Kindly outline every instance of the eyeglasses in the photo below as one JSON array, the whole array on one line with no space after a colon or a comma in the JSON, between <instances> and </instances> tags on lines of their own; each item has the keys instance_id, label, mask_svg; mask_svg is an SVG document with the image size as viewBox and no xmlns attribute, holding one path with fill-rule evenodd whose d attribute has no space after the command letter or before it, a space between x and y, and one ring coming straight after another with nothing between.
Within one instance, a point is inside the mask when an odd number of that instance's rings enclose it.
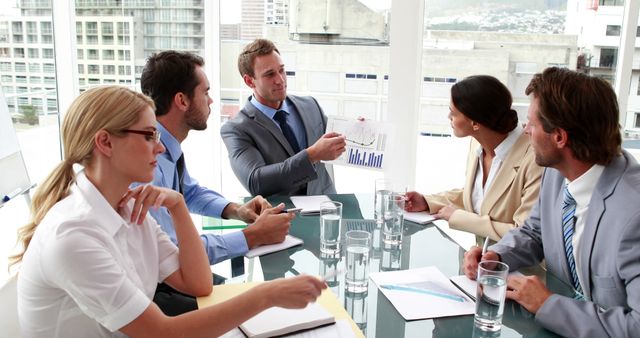
<instances>
[{"instance_id":1,"label":"eyeglasses","mask_svg":"<svg viewBox=\"0 0 640 338\"><path fill-rule=\"evenodd\" d=\"M126 129L122 129L121 132L128 133L132 133L136 134L145 135L145 139L148 141L154 140L157 144L158 143L160 142L161 132L157 130L149 131L151 130L138 130Z\"/></svg>"}]
</instances>

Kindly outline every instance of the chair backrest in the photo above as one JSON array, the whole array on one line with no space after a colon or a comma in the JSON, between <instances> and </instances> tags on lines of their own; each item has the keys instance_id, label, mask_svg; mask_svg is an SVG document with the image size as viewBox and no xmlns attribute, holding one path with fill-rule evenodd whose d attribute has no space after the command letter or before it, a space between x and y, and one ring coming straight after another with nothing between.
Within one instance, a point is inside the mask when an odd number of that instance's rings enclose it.
<instances>
[{"instance_id":1,"label":"chair backrest","mask_svg":"<svg viewBox=\"0 0 640 338\"><path fill-rule=\"evenodd\" d=\"M3 337L18 338L19 336L19 329L17 305L17 275L14 274L6 281L4 285L0 286L0 327L3 332Z\"/></svg>"}]
</instances>

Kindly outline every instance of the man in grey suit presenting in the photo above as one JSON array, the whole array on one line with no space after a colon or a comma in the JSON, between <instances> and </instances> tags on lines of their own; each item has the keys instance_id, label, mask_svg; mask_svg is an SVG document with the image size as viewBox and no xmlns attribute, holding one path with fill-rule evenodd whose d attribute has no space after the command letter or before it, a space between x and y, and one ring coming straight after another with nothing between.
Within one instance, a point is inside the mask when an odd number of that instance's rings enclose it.
<instances>
[{"instance_id":1,"label":"man in grey suit presenting","mask_svg":"<svg viewBox=\"0 0 640 338\"><path fill-rule=\"evenodd\" d=\"M640 166L626 151L622 151L617 101L611 86L603 80L565 69L550 68L534 76L526 91L532 98L526 128L539 165L546 167L542 179L539 199L522 227L514 229L482 255L481 249L474 247L465 254L464 271L469 278L475 279L479 260L501 260L514 270L546 261L547 270L574 288L578 296L571 298L552 293L537 277L509 277L507 297L519 303L535 315L536 321L546 328L563 336L574 337L637 337L640 333L640 252L637 248L640 241Z\"/></svg>"},{"instance_id":2,"label":"man in grey suit presenting","mask_svg":"<svg viewBox=\"0 0 640 338\"><path fill-rule=\"evenodd\" d=\"M335 186L323 161L336 159L345 149L345 138L337 133L325 133L327 118L314 98L287 95L287 79L284 64L276 47L271 41L264 39L257 39L245 47L238 59L238 68L245 84L253 90L253 94L248 100L244 108L232 119L224 124L221 129L221 136L227 148L232 169L245 188L253 195L311 195L335 193Z\"/></svg>"}]
</instances>

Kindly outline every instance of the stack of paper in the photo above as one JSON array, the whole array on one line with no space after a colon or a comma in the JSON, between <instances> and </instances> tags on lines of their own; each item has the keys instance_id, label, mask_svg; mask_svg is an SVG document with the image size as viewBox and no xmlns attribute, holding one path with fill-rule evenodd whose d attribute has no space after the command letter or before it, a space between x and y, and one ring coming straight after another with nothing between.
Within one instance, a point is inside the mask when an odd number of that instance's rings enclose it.
<instances>
[{"instance_id":1,"label":"stack of paper","mask_svg":"<svg viewBox=\"0 0 640 338\"><path fill-rule=\"evenodd\" d=\"M279 251L287 249L297 245L304 244L303 240L293 236L287 235L284 241L280 243L273 244L260 246L256 248L249 250L244 256L248 258L253 258L253 257L265 255L270 253Z\"/></svg>"},{"instance_id":2,"label":"stack of paper","mask_svg":"<svg viewBox=\"0 0 640 338\"><path fill-rule=\"evenodd\" d=\"M379 287L381 292L385 295L405 320L412 320L474 314L475 304L472 300L459 290L434 266L408 270L374 273L370 275L371 280Z\"/></svg>"},{"instance_id":3,"label":"stack of paper","mask_svg":"<svg viewBox=\"0 0 640 338\"><path fill-rule=\"evenodd\" d=\"M331 201L329 197L325 195L313 195L311 196L291 196L290 198L292 202L297 208L301 208L301 215L314 215L319 214L320 210L320 204L323 202Z\"/></svg>"},{"instance_id":4,"label":"stack of paper","mask_svg":"<svg viewBox=\"0 0 640 338\"><path fill-rule=\"evenodd\" d=\"M317 303L311 303L303 309L288 309L277 307L273 307L266 310L253 317L240 325L240 329L250 338L255 337L255 338L272 337L331 324L335 323L334 316Z\"/></svg>"},{"instance_id":5,"label":"stack of paper","mask_svg":"<svg viewBox=\"0 0 640 338\"><path fill-rule=\"evenodd\" d=\"M412 212L404 211L404 218L405 220L420 224L427 224L435 220L435 217L431 214L425 211L419 212Z\"/></svg>"}]
</instances>

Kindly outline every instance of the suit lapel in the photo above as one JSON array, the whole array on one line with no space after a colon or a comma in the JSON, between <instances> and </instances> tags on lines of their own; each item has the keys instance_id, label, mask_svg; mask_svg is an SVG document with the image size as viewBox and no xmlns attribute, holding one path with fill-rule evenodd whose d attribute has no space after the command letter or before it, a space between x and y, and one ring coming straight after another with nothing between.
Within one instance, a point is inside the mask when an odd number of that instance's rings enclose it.
<instances>
[{"instance_id":1,"label":"suit lapel","mask_svg":"<svg viewBox=\"0 0 640 338\"><path fill-rule=\"evenodd\" d=\"M529 147L528 137L523 133L512 147L499 169L488 192L484 197L481 207L481 213L484 215L489 214L492 208L498 205L502 205L497 202L509 188L512 184L516 176L526 152Z\"/></svg>"},{"instance_id":2,"label":"suit lapel","mask_svg":"<svg viewBox=\"0 0 640 338\"><path fill-rule=\"evenodd\" d=\"M586 284L582 288L587 297L591 297L591 263L592 255L597 233L598 233L601 221L606 210L605 200L612 195L618 182L622 176L624 169L627 164L627 160L624 155L615 158L610 165L606 166L594 189L592 196L590 200L580 245L581 265L580 264L581 281ZM606 232L606 229L601 230Z\"/></svg>"},{"instance_id":3,"label":"suit lapel","mask_svg":"<svg viewBox=\"0 0 640 338\"><path fill-rule=\"evenodd\" d=\"M257 125L269 131L280 144L284 147L287 152L289 156L293 156L294 152L290 145L284 136L281 130L275 125L274 121L270 119L261 112L248 100L243 111L247 117L255 121Z\"/></svg>"}]
</instances>

